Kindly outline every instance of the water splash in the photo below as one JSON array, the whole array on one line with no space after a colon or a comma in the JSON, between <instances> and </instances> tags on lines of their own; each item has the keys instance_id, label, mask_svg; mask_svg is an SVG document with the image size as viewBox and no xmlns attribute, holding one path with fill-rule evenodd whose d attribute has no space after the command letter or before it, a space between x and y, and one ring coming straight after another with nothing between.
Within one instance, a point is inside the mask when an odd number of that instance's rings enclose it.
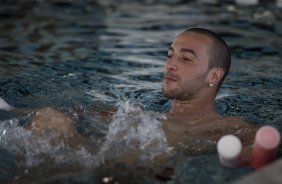
<instances>
[{"instance_id":1,"label":"water splash","mask_svg":"<svg viewBox=\"0 0 282 184\"><path fill-rule=\"evenodd\" d=\"M50 132L43 136L39 136L34 134L30 131L19 125L18 119L11 119L0 122L0 143L3 148L7 150L11 153L18 158L21 158L21 163L19 163L19 166L24 168L35 167L51 159L56 164L61 164L65 163L70 164L79 164L82 166L90 166L94 162L93 155L86 150L85 147L81 146L77 149L74 149L68 146L60 137L60 135L55 132Z\"/></svg>"},{"instance_id":2,"label":"water splash","mask_svg":"<svg viewBox=\"0 0 282 184\"><path fill-rule=\"evenodd\" d=\"M121 155L125 156L131 153L138 153L138 160L152 160L156 156L167 152L167 141L161 126L161 122L157 119L164 118L164 116L158 113L149 111L144 111L138 106L129 102L124 102L119 105L120 107L113 117L112 121L109 125L104 141L96 154L88 151L88 149L83 146L83 143L74 149L66 143L58 133L51 131L39 136L19 125L19 120L15 118L3 121L0 124L0 143L3 148L14 154L17 158L21 158L20 166L26 168L38 166L47 162L51 159L54 164L78 164L83 167L93 167L98 166L106 159L111 159Z\"/></svg>"},{"instance_id":3,"label":"water splash","mask_svg":"<svg viewBox=\"0 0 282 184\"><path fill-rule=\"evenodd\" d=\"M149 111L144 111L136 105L129 102L123 102L113 118L113 121L110 123L108 133L106 137L106 141L104 143L101 147L96 157L97 161L103 162L105 158L106 159L113 158L121 154L127 155L133 153L138 153L139 159L144 160L152 160L156 156L161 154L167 152L168 148L166 138L161 126L161 122L157 118L164 118L164 116L158 113Z\"/></svg>"}]
</instances>

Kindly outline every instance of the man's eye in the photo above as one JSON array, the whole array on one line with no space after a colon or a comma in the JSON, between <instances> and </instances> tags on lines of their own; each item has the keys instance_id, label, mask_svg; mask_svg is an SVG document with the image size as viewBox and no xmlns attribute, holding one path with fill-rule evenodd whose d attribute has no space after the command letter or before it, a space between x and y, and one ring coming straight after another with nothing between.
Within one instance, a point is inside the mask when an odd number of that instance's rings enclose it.
<instances>
[{"instance_id":1,"label":"man's eye","mask_svg":"<svg viewBox=\"0 0 282 184\"><path fill-rule=\"evenodd\" d=\"M189 58L184 57L183 60L186 61L191 61L191 59Z\"/></svg>"}]
</instances>

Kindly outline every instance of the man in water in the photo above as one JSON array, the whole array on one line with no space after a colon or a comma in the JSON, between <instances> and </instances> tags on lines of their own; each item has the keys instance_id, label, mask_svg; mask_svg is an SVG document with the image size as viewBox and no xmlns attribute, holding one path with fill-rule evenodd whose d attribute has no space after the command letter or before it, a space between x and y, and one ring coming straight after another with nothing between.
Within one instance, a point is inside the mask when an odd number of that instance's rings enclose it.
<instances>
[{"instance_id":1,"label":"man in water","mask_svg":"<svg viewBox=\"0 0 282 184\"><path fill-rule=\"evenodd\" d=\"M167 61L164 67L163 80L163 95L172 100L172 107L167 114L167 118L162 122L163 130L165 134L169 145L172 150L181 150L188 155L197 155L206 153L215 150L216 144L220 137L226 134L236 134L242 141L247 158L249 146L253 143L255 133L257 129L254 125L247 123L236 117L223 117L216 111L215 100L217 93L229 71L230 63L230 53L227 45L224 40L210 30L199 28L191 28L178 35L172 43L168 50ZM54 130L64 135L63 138L71 139L76 138L82 139L74 127L74 121L70 118L62 113L52 108L44 108L37 112L29 128L39 134L44 130ZM111 119L113 112L102 112L97 113L107 119ZM74 145L84 141L78 141Z\"/></svg>"},{"instance_id":2,"label":"man in water","mask_svg":"<svg viewBox=\"0 0 282 184\"><path fill-rule=\"evenodd\" d=\"M247 123L236 117L223 117L216 111L215 100L217 93L229 71L231 61L229 48L223 39L211 31L203 28L191 28L178 35L172 43L168 50L167 61L164 67L163 80L163 95L172 100L172 107L168 113L166 120L163 120L163 129L170 147L176 150L184 150L187 155L195 155L202 154L215 150L216 144L220 137L226 134L233 134L238 136L241 140L243 144L245 153L249 153L248 149L253 142L255 133L257 129L254 125ZM63 114L51 108L44 108L37 112L33 121L29 128L38 133L45 129L58 131L67 137L82 137L76 133L71 119ZM105 118L110 119L113 112L102 112Z\"/></svg>"},{"instance_id":3,"label":"man in water","mask_svg":"<svg viewBox=\"0 0 282 184\"><path fill-rule=\"evenodd\" d=\"M237 117L223 117L216 111L215 100L217 93L229 71L231 60L229 48L223 39L211 31L203 28L191 28L179 34L168 49L167 61L164 67L163 88L163 95L172 100L172 107L167 115L168 119L164 124L164 129L169 141L173 145L178 142L182 142L184 146L189 154L202 152L216 146L216 143L221 136L232 133L240 137L245 147L252 144L256 130L255 126L245 122Z\"/></svg>"}]
</instances>

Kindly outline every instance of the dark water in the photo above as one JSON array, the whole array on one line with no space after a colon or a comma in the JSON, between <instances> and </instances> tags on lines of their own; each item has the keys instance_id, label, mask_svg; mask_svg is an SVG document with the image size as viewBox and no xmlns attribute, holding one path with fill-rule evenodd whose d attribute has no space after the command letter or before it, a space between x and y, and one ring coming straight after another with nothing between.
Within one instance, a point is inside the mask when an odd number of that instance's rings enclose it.
<instances>
[{"instance_id":1,"label":"dark water","mask_svg":"<svg viewBox=\"0 0 282 184\"><path fill-rule=\"evenodd\" d=\"M161 112L168 111L171 102L162 97L161 90L162 70L166 55L167 49L175 36L187 28L199 26L209 28L223 36L230 46L232 53L232 62L231 71L217 97L217 107L222 114L240 116L249 121L259 125L270 124L282 131L282 105L281 101L282 79L281 53L282 45L282 10L278 8L271 2L249 7L239 6L228 0L216 5L201 4L196 1L107 1L18 0L14 1L2 0L0 8L0 96L16 107L26 109L35 109L48 106L54 106L65 110L70 113L72 107L79 106L83 109L91 105L101 109L110 106L119 107L122 101L133 101L146 110ZM183 164L177 165L175 177L167 183L227 183L248 173L252 172L249 168L227 169L220 166L216 154L183 158ZM27 120L30 115L0 111L1 120L0 139L2 148L11 152L24 150L30 154L26 155L28 162L24 164L31 168L39 163L38 157L35 153L35 145L23 146L26 141L35 139L25 130L17 125ZM78 182L91 183L100 181L94 172L84 172L59 178L61 182L78 183ZM0 181L4 181L12 177L9 171L16 167L9 156L1 156L3 168L3 173L0 167ZM156 181L139 171L133 172L130 168L122 167L129 176L135 178L136 183L155 183ZM63 163L72 162L86 162L82 159L93 160L93 156L83 152L74 152L75 157L68 155L64 155ZM84 121L98 129L101 134L105 134L107 127L91 117ZM40 144L45 154L54 155L59 154L53 149L48 149ZM149 116L143 110L137 109L139 116L143 118ZM127 103L122 103L127 113L126 108L135 108ZM117 124L116 130L126 125ZM156 139L161 140L161 135L156 135ZM117 172L115 177L119 177L122 173ZM4 155L9 154L3 150Z\"/></svg>"}]
</instances>

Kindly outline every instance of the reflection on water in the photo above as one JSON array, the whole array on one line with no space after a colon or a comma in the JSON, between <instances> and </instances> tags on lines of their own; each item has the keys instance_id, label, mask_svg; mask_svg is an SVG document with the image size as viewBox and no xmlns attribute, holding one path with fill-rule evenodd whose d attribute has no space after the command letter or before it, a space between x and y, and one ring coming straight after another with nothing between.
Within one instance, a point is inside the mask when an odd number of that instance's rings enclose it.
<instances>
[{"instance_id":1,"label":"reflection on water","mask_svg":"<svg viewBox=\"0 0 282 184\"><path fill-rule=\"evenodd\" d=\"M227 0L217 4L202 4L196 1L103 1L75 1L53 0L49 1L31 0L1 1L0 15L0 96L16 107L27 109L35 109L48 106L55 106L74 116L72 108L78 106L85 111L89 105L101 109L110 107L118 107L121 101L133 101L146 110L165 112L171 105L161 94L162 69L168 47L175 36L187 28L197 26L211 28L225 38L231 48L233 61L230 73L222 87L217 98L217 107L222 114L240 116L259 125L272 124L282 132L281 93L282 82L281 73L281 30L282 16L281 9L270 2L248 7L237 5ZM27 122L33 114L0 111L0 139L2 147L18 156L25 155L25 163L19 163L32 168L45 162L43 155L51 157L59 163L82 163L82 167L97 163L95 155L82 148L76 151L71 150L62 143L50 148L48 137L42 139L34 138L32 134L21 126ZM79 119L77 126L87 132L89 128L95 133L89 140L105 148L102 155L112 156L119 151L107 152L117 135L125 130L125 135L132 135L127 123L131 122L145 150L146 144L155 139L164 147L144 153L148 157L157 155L159 150L165 150L165 140L160 131L154 113L137 110L135 106L123 105L124 108L131 107L136 115L117 116L114 122L106 124L93 117L84 115L84 119ZM182 164L176 165L175 177L169 183L211 183L226 183L251 171L245 168L234 171L221 168L213 154L205 156L182 158ZM144 183L152 183L148 176L131 168L122 168ZM90 183L98 177L82 171L85 181ZM106 133L114 125L117 132L110 134ZM131 145L125 140L120 137L120 145ZM136 121L142 121L140 132ZM2 163L10 163L8 155ZM77 175L67 175L74 181ZM141 132L152 130L158 133L148 132ZM196 172L198 177L191 178ZM151 121L150 127L145 122ZM10 177L9 172L5 176Z\"/></svg>"}]
</instances>

